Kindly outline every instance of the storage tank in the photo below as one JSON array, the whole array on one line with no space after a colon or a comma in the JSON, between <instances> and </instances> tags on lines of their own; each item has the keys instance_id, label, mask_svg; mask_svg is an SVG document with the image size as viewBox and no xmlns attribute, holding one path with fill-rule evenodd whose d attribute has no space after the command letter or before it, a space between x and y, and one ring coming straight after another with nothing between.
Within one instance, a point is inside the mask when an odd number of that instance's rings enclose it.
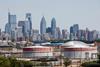
<instances>
[{"instance_id":1,"label":"storage tank","mask_svg":"<svg viewBox=\"0 0 100 67\"><path fill-rule=\"evenodd\" d=\"M97 48L96 47L92 47L88 46L88 44L78 41L72 41L68 42L63 45L62 46L62 52L64 56L64 57L73 58L96 58L97 56Z\"/></svg>"},{"instance_id":2,"label":"storage tank","mask_svg":"<svg viewBox=\"0 0 100 67\"><path fill-rule=\"evenodd\" d=\"M42 46L27 46L29 47L24 47L23 50L23 56L26 57L48 57L53 56L52 50L53 51L52 47Z\"/></svg>"}]
</instances>

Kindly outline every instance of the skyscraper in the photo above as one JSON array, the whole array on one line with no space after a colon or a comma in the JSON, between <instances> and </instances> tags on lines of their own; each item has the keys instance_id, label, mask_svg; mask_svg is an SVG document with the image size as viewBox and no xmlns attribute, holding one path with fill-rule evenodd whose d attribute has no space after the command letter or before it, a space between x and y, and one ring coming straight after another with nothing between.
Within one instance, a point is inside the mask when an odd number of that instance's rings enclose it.
<instances>
[{"instance_id":1,"label":"skyscraper","mask_svg":"<svg viewBox=\"0 0 100 67\"><path fill-rule=\"evenodd\" d=\"M32 24L31 13L26 13L26 18L25 19L27 22L27 28L29 35L30 38L32 34Z\"/></svg>"},{"instance_id":2,"label":"skyscraper","mask_svg":"<svg viewBox=\"0 0 100 67\"><path fill-rule=\"evenodd\" d=\"M56 39L56 22L55 18L52 18L51 23L51 28L52 32L51 33L54 39Z\"/></svg>"},{"instance_id":3,"label":"skyscraper","mask_svg":"<svg viewBox=\"0 0 100 67\"><path fill-rule=\"evenodd\" d=\"M56 36L58 40L62 39L62 37L61 32L59 27L56 27Z\"/></svg>"},{"instance_id":4,"label":"skyscraper","mask_svg":"<svg viewBox=\"0 0 100 67\"><path fill-rule=\"evenodd\" d=\"M79 30L79 25L78 24L74 24L73 26L73 30L75 37L78 32Z\"/></svg>"},{"instance_id":5,"label":"skyscraper","mask_svg":"<svg viewBox=\"0 0 100 67\"><path fill-rule=\"evenodd\" d=\"M70 29L70 40L73 40L73 26L71 26Z\"/></svg>"},{"instance_id":6,"label":"skyscraper","mask_svg":"<svg viewBox=\"0 0 100 67\"><path fill-rule=\"evenodd\" d=\"M40 31L41 35L45 34L46 32L46 21L44 16L43 16L40 23Z\"/></svg>"},{"instance_id":7,"label":"skyscraper","mask_svg":"<svg viewBox=\"0 0 100 67\"><path fill-rule=\"evenodd\" d=\"M49 28L46 28L46 33L51 33L51 27L47 27Z\"/></svg>"},{"instance_id":8,"label":"skyscraper","mask_svg":"<svg viewBox=\"0 0 100 67\"><path fill-rule=\"evenodd\" d=\"M78 37L79 25L78 24L74 24L73 27L73 35L75 41L76 39L77 41Z\"/></svg>"},{"instance_id":9,"label":"skyscraper","mask_svg":"<svg viewBox=\"0 0 100 67\"><path fill-rule=\"evenodd\" d=\"M63 39L67 39L68 36L67 35L68 31L67 33L67 29L63 29L62 31L62 35Z\"/></svg>"},{"instance_id":10,"label":"skyscraper","mask_svg":"<svg viewBox=\"0 0 100 67\"><path fill-rule=\"evenodd\" d=\"M46 33L46 21L44 16L43 16L40 23L40 28L41 40L45 40L45 37L44 37Z\"/></svg>"},{"instance_id":11,"label":"skyscraper","mask_svg":"<svg viewBox=\"0 0 100 67\"><path fill-rule=\"evenodd\" d=\"M15 39L16 35L15 31L16 33L16 15L11 15L9 11L8 14L8 23L6 25L6 31L8 27L9 33L7 34L11 35L11 39Z\"/></svg>"},{"instance_id":12,"label":"skyscraper","mask_svg":"<svg viewBox=\"0 0 100 67\"><path fill-rule=\"evenodd\" d=\"M29 22L26 20L25 19L25 23L22 30L23 30L23 33L26 38L29 38L30 37L30 33Z\"/></svg>"},{"instance_id":13,"label":"skyscraper","mask_svg":"<svg viewBox=\"0 0 100 67\"><path fill-rule=\"evenodd\" d=\"M18 21L18 25L19 27L23 27L25 23L25 21Z\"/></svg>"},{"instance_id":14,"label":"skyscraper","mask_svg":"<svg viewBox=\"0 0 100 67\"><path fill-rule=\"evenodd\" d=\"M11 15L9 12L8 15L8 22L10 25L11 30L15 30L16 26L16 15Z\"/></svg>"},{"instance_id":15,"label":"skyscraper","mask_svg":"<svg viewBox=\"0 0 100 67\"><path fill-rule=\"evenodd\" d=\"M10 24L8 23L6 23L5 28L5 33L10 34Z\"/></svg>"}]
</instances>

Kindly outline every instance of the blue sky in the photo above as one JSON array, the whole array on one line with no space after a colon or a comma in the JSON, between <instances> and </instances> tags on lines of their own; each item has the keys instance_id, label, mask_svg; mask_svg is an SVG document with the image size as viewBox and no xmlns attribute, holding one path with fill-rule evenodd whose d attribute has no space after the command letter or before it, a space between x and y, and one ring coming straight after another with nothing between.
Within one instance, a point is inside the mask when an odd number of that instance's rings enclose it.
<instances>
[{"instance_id":1,"label":"blue sky","mask_svg":"<svg viewBox=\"0 0 100 67\"><path fill-rule=\"evenodd\" d=\"M38 29L40 28L40 23L42 16L46 16L45 17L47 23L47 26L50 26L51 25L51 21L52 17L55 17L57 25L58 26L62 29L64 28L69 29L70 26L74 24L79 24L81 29L85 29L87 26L90 30L95 29L96 29L100 31L99 28L100 30L100 0L0 0L0 28L4 30L4 27L7 22L8 18L8 12L9 10L12 14L16 14L17 16L17 21L20 20L24 20L25 16L25 13L30 12L32 13L32 20L33 28Z\"/></svg>"}]
</instances>

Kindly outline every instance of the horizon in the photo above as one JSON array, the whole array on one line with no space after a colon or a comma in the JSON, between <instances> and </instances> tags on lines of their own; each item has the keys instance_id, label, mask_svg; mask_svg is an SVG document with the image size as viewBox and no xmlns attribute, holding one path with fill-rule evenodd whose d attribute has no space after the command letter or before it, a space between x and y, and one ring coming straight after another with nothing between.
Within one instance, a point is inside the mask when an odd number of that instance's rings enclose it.
<instances>
[{"instance_id":1,"label":"horizon","mask_svg":"<svg viewBox=\"0 0 100 67\"><path fill-rule=\"evenodd\" d=\"M21 20L24 20L25 18L25 14L29 12L30 13L32 14L32 28L35 29L39 29L40 27L40 23L42 16L44 16L46 20L47 26L48 27L52 26L51 25L51 20L54 16L56 20L57 28L59 25L60 29L65 29L69 30L69 27L73 25L74 24L79 24L80 29L84 29L88 27L90 31L91 30L96 30L100 31L99 29L100 29L99 23L100 21L100 3L99 5L100 1L98 0L83 0L85 1L75 0L76 1L72 0L68 1L69 0L59 0L61 1L55 0L41 0L43 1L37 0L32 0L28 1L28 0L27 1L21 0L22 1L18 0L4 0L0 1L0 9L1 7L0 14L1 12L0 17L0 27L3 31L5 26L5 25L8 21L8 12L12 13L10 14L15 14L17 17L17 22Z\"/></svg>"}]
</instances>

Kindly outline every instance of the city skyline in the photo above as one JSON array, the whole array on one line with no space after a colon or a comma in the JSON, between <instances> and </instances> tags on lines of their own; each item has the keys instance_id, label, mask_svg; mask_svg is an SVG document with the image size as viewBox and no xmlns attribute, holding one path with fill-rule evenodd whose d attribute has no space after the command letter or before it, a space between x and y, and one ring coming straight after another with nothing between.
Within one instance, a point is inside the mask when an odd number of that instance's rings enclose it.
<instances>
[{"instance_id":1,"label":"city skyline","mask_svg":"<svg viewBox=\"0 0 100 67\"><path fill-rule=\"evenodd\" d=\"M29 12L32 14L32 22L33 26L32 24L33 29L36 28L34 29L39 29L40 25L40 23L42 16L44 16L46 20L47 27L50 27L51 23L50 23L52 18L55 17L56 21L57 27L59 26L62 29L68 29L74 24L79 24L81 29L85 29L87 27L91 30L95 29L100 31L99 29L99 25L100 19L99 20L100 14L100 7L99 9L100 5L100 1L98 0L90 0L86 1L88 0L81 1L77 0L76 1L70 0L72 1L64 0L60 1L56 0L52 1L53 0L48 1L50 0L42 0L44 1L34 0L27 1L21 0L19 3L19 0L13 0L15 1L11 0L12 1L7 0L4 0L0 1L0 7L1 9L0 14L1 12L0 17L0 27L3 31L4 30L5 24L9 21L7 21L8 19L7 15L9 11L13 14L15 14L17 18L17 24L18 22L18 21L23 20L25 19L25 15L28 11ZM51 4L53 5L50 5Z\"/></svg>"}]
</instances>

